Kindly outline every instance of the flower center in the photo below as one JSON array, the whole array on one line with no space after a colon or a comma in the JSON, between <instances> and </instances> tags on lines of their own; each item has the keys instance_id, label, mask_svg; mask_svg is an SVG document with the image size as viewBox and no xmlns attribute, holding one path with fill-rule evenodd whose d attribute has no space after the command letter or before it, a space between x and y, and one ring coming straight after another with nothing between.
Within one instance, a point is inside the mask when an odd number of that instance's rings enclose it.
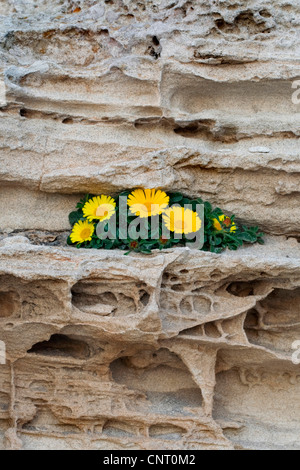
<instances>
[{"instance_id":1,"label":"flower center","mask_svg":"<svg viewBox=\"0 0 300 470\"><path fill-rule=\"evenodd\" d=\"M89 238L91 233L89 228L86 228L82 230L81 233L81 237L82 239L86 239Z\"/></svg>"},{"instance_id":2,"label":"flower center","mask_svg":"<svg viewBox=\"0 0 300 470\"><path fill-rule=\"evenodd\" d=\"M231 225L231 223L232 223L230 218L228 217L226 217L224 221L224 223L227 227Z\"/></svg>"},{"instance_id":3,"label":"flower center","mask_svg":"<svg viewBox=\"0 0 300 470\"><path fill-rule=\"evenodd\" d=\"M136 241L134 241L130 243L130 247L132 248L136 248L138 246L138 242Z\"/></svg>"},{"instance_id":4,"label":"flower center","mask_svg":"<svg viewBox=\"0 0 300 470\"><path fill-rule=\"evenodd\" d=\"M102 206L104 205L100 205L96 210L96 214L94 214L98 217L105 217L107 216L109 212L108 211L105 207Z\"/></svg>"}]
</instances>

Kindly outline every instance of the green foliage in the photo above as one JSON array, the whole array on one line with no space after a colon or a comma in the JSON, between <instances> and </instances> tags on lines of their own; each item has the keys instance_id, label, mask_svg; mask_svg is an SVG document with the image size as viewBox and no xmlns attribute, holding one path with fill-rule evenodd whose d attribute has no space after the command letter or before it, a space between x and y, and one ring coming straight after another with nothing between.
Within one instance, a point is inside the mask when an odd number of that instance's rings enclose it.
<instances>
[{"instance_id":1,"label":"green foliage","mask_svg":"<svg viewBox=\"0 0 300 470\"><path fill-rule=\"evenodd\" d=\"M189 204L195 212L197 204L204 204L204 243L202 250L216 253L220 253L227 248L230 250L236 250L244 244L264 243L263 237L264 233L260 231L258 227L239 226L235 221L235 216L227 217L220 208L213 208L210 203L199 198L195 199L188 198L181 193L166 193L170 197L169 206L176 205L183 206ZM99 221L94 220L95 231L90 241L74 244L79 248L110 249L120 249L125 251L125 255L131 252L138 252L149 254L156 249L162 250L171 248L175 246L188 246L189 242L184 234L182 239L175 238L172 232L169 239L162 239L162 226L163 222L162 215L159 216L159 226L155 233L151 233L151 224L149 218L148 227L148 238L138 241L127 238L123 240L119 236L119 197L129 195L132 191L124 191L116 198L117 239L113 240L108 239L104 240L99 239L96 233L96 227ZM77 210L70 213L69 218L70 224L73 228L80 220L86 220L83 215L83 207L94 195L87 194L77 205ZM128 211L127 220L127 227L136 217ZM73 245L69 236L67 243ZM215 227L216 221L219 222L218 229Z\"/></svg>"}]
</instances>

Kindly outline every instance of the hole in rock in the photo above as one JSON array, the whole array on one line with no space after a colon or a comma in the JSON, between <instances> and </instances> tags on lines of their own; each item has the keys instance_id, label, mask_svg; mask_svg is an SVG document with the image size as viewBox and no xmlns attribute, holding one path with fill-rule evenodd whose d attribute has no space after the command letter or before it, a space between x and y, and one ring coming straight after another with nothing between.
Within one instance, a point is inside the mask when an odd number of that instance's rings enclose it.
<instances>
[{"instance_id":1,"label":"hole in rock","mask_svg":"<svg viewBox=\"0 0 300 470\"><path fill-rule=\"evenodd\" d=\"M186 114L211 113L214 115L217 113L222 113L227 116L234 115L249 116L254 114L267 113L271 113L276 106L276 114L297 113L297 105L287 106L287 101L290 100L290 82L287 80L262 80L258 81L218 82L211 80L186 77L181 79L176 75L172 75L174 82L177 80L177 84L172 89L173 93L170 97L168 106ZM241 124L237 124L232 121L226 123L222 123L218 120L212 120L210 127L209 120L202 119L188 122L177 121L173 128L178 128L179 133L188 125L192 124L204 133L199 136L214 141L222 141L227 143L233 143L246 137L243 130ZM284 137L281 133L279 137Z\"/></svg>"},{"instance_id":2,"label":"hole in rock","mask_svg":"<svg viewBox=\"0 0 300 470\"><path fill-rule=\"evenodd\" d=\"M22 429L35 432L39 432L42 431L59 433L64 435L75 434L80 432L78 428L73 425L60 422L51 410L45 406L39 405L35 416L32 420L28 422L23 424Z\"/></svg>"},{"instance_id":3,"label":"hole in rock","mask_svg":"<svg viewBox=\"0 0 300 470\"><path fill-rule=\"evenodd\" d=\"M206 314L210 313L211 309L211 302L208 298L198 295L194 295L193 298L194 310L198 313L202 314Z\"/></svg>"},{"instance_id":4,"label":"hole in rock","mask_svg":"<svg viewBox=\"0 0 300 470\"><path fill-rule=\"evenodd\" d=\"M189 270L185 269L181 270L180 273L184 275L189 273Z\"/></svg>"},{"instance_id":5,"label":"hole in rock","mask_svg":"<svg viewBox=\"0 0 300 470\"><path fill-rule=\"evenodd\" d=\"M190 328L185 329L181 331L180 330L179 336L196 336L203 337L204 332L203 330L204 326L202 325L198 325L198 326Z\"/></svg>"},{"instance_id":6,"label":"hole in rock","mask_svg":"<svg viewBox=\"0 0 300 470\"><path fill-rule=\"evenodd\" d=\"M0 412L3 411L7 411L9 409L10 399L8 394L0 391Z\"/></svg>"},{"instance_id":7,"label":"hole in rock","mask_svg":"<svg viewBox=\"0 0 300 470\"><path fill-rule=\"evenodd\" d=\"M114 293L108 291L102 292L97 295L97 286L92 284L82 284L78 283L73 287L72 292L72 302L75 307L84 312L97 315L103 315L103 316L114 313L116 309L118 303L118 299Z\"/></svg>"},{"instance_id":8,"label":"hole in rock","mask_svg":"<svg viewBox=\"0 0 300 470\"><path fill-rule=\"evenodd\" d=\"M231 351L227 349L218 351L216 369L217 373L214 398L213 419L222 421L225 436L229 438L237 448L244 449L254 448L263 450L267 449L299 448L299 441L294 436L299 434L300 413L299 400L300 382L292 379L298 374L284 373L286 365L278 365L274 367L269 357L264 357L262 353L251 349L235 349Z\"/></svg>"},{"instance_id":9,"label":"hole in rock","mask_svg":"<svg viewBox=\"0 0 300 470\"><path fill-rule=\"evenodd\" d=\"M140 293L140 302L144 305L142 306L147 306L149 302L150 298L150 297L149 293L143 290Z\"/></svg>"},{"instance_id":10,"label":"hole in rock","mask_svg":"<svg viewBox=\"0 0 300 470\"><path fill-rule=\"evenodd\" d=\"M87 344L80 340L71 338L67 336L60 334L54 334L48 341L44 341L34 344L28 353L32 354L32 353L41 355L46 356L52 356L71 357L77 359L87 359L90 355L90 350Z\"/></svg>"},{"instance_id":11,"label":"hole in rock","mask_svg":"<svg viewBox=\"0 0 300 470\"><path fill-rule=\"evenodd\" d=\"M247 337L250 343L265 347L273 351L281 352L290 354L293 342L299 339L300 329L300 287L292 290L277 288L264 299L260 301L256 309L251 309L247 314L244 325Z\"/></svg>"},{"instance_id":12,"label":"hole in rock","mask_svg":"<svg viewBox=\"0 0 300 470\"><path fill-rule=\"evenodd\" d=\"M256 309L251 309L247 314L244 324L245 329L252 328L257 328L259 324L259 314Z\"/></svg>"},{"instance_id":13,"label":"hole in rock","mask_svg":"<svg viewBox=\"0 0 300 470\"><path fill-rule=\"evenodd\" d=\"M300 322L300 288L297 288L293 290L283 289L276 289L265 299L260 302L261 305L266 312L264 315L263 320L264 324L269 325L299 324Z\"/></svg>"},{"instance_id":14,"label":"hole in rock","mask_svg":"<svg viewBox=\"0 0 300 470\"><path fill-rule=\"evenodd\" d=\"M152 40L154 45L157 46L161 45L160 44L160 42L158 38L156 37L158 36L153 36Z\"/></svg>"},{"instance_id":15,"label":"hole in rock","mask_svg":"<svg viewBox=\"0 0 300 470\"><path fill-rule=\"evenodd\" d=\"M196 121L184 124L185 125L179 125L174 129L174 133L182 136L183 137L201 137L211 139L213 138L213 134L212 129L216 122L212 120L206 119Z\"/></svg>"},{"instance_id":16,"label":"hole in rock","mask_svg":"<svg viewBox=\"0 0 300 470\"><path fill-rule=\"evenodd\" d=\"M223 18L220 18L215 20L215 24L219 30L223 30L225 29L227 24Z\"/></svg>"},{"instance_id":17,"label":"hole in rock","mask_svg":"<svg viewBox=\"0 0 300 470\"><path fill-rule=\"evenodd\" d=\"M136 433L133 427L129 424L118 421L112 420L108 420L105 424L102 431L103 434L114 437L130 437L135 435Z\"/></svg>"},{"instance_id":18,"label":"hole in rock","mask_svg":"<svg viewBox=\"0 0 300 470\"><path fill-rule=\"evenodd\" d=\"M262 10L259 12L260 16L261 16L265 18L269 18L272 17L271 13L267 10Z\"/></svg>"},{"instance_id":19,"label":"hole in rock","mask_svg":"<svg viewBox=\"0 0 300 470\"><path fill-rule=\"evenodd\" d=\"M129 295L127 295L123 293L119 293L118 296L118 304L120 307L120 315L122 315L122 312L130 312L135 313L136 309L136 307L134 299Z\"/></svg>"},{"instance_id":20,"label":"hole in rock","mask_svg":"<svg viewBox=\"0 0 300 470\"><path fill-rule=\"evenodd\" d=\"M73 124L73 122L74 122L72 118L66 118L62 120L62 123L65 124Z\"/></svg>"},{"instance_id":21,"label":"hole in rock","mask_svg":"<svg viewBox=\"0 0 300 470\"><path fill-rule=\"evenodd\" d=\"M158 425L154 425L150 426L149 431L149 436L153 438L169 440L176 440L181 439L184 433L186 433L186 430L180 427L175 425L161 424L156 424Z\"/></svg>"},{"instance_id":22,"label":"hole in rock","mask_svg":"<svg viewBox=\"0 0 300 470\"><path fill-rule=\"evenodd\" d=\"M193 305L192 307L191 300L188 298L184 298L180 303L180 309L181 313L185 315L189 315L192 314L193 310Z\"/></svg>"},{"instance_id":23,"label":"hole in rock","mask_svg":"<svg viewBox=\"0 0 300 470\"><path fill-rule=\"evenodd\" d=\"M175 284L171 286L171 289L176 292L181 292L185 290L183 285L181 284Z\"/></svg>"},{"instance_id":24,"label":"hole in rock","mask_svg":"<svg viewBox=\"0 0 300 470\"><path fill-rule=\"evenodd\" d=\"M158 413L168 415L188 415L194 412L190 409L201 408L202 404L202 394L200 389L194 381L192 375L179 357L165 349L160 349L154 354L146 351L131 357L126 357L118 359L111 364L110 368L113 380L119 384L125 385L128 389L136 391L136 407L138 407L138 397L146 396L147 400L145 405L148 409L148 413Z\"/></svg>"},{"instance_id":25,"label":"hole in rock","mask_svg":"<svg viewBox=\"0 0 300 470\"><path fill-rule=\"evenodd\" d=\"M158 40L157 36L153 36L152 39L152 44L148 47L147 52L150 53L148 54L156 59L157 59L160 57L161 53L161 48L159 38Z\"/></svg>"},{"instance_id":26,"label":"hole in rock","mask_svg":"<svg viewBox=\"0 0 300 470\"><path fill-rule=\"evenodd\" d=\"M13 292L0 292L0 318L4 318L8 317L13 316L17 309L17 303L16 294Z\"/></svg>"},{"instance_id":27,"label":"hole in rock","mask_svg":"<svg viewBox=\"0 0 300 470\"><path fill-rule=\"evenodd\" d=\"M222 277L223 276L221 272L217 270L216 270L212 272L210 276L211 279L215 281L220 280Z\"/></svg>"},{"instance_id":28,"label":"hole in rock","mask_svg":"<svg viewBox=\"0 0 300 470\"><path fill-rule=\"evenodd\" d=\"M231 294L238 297L245 297L254 295L254 292L255 286L253 283L243 282L233 282L227 287L227 291Z\"/></svg>"},{"instance_id":29,"label":"hole in rock","mask_svg":"<svg viewBox=\"0 0 300 470\"><path fill-rule=\"evenodd\" d=\"M162 280L162 284L164 285L169 283L170 275L167 273L163 273Z\"/></svg>"},{"instance_id":30,"label":"hole in rock","mask_svg":"<svg viewBox=\"0 0 300 470\"><path fill-rule=\"evenodd\" d=\"M221 334L216 326L214 322L209 322L204 325L205 333L208 337L214 338L218 338L221 337Z\"/></svg>"},{"instance_id":31,"label":"hole in rock","mask_svg":"<svg viewBox=\"0 0 300 470\"><path fill-rule=\"evenodd\" d=\"M246 10L239 13L235 18L233 23L226 22L223 18L219 18L215 20L216 27L221 31L226 34L244 34L246 31L248 35L253 35L261 33L267 33L271 31L271 29L266 27L265 20L258 19L254 16L254 12L250 10ZM268 18L272 16L266 9L260 11L260 16L264 18Z\"/></svg>"},{"instance_id":32,"label":"hole in rock","mask_svg":"<svg viewBox=\"0 0 300 470\"><path fill-rule=\"evenodd\" d=\"M101 294L101 301L108 304L113 304L118 301L114 293L107 291L109 292L103 292L105 293Z\"/></svg>"},{"instance_id":33,"label":"hole in rock","mask_svg":"<svg viewBox=\"0 0 300 470\"><path fill-rule=\"evenodd\" d=\"M220 338L222 335L220 331L218 329L215 323L216 322L209 322L207 323L183 330L180 332L179 336L194 336L203 337L204 334L208 337L213 338Z\"/></svg>"},{"instance_id":34,"label":"hole in rock","mask_svg":"<svg viewBox=\"0 0 300 470\"><path fill-rule=\"evenodd\" d=\"M132 315L136 314L140 310L149 303L150 296L146 289L146 283L141 283L114 281L110 281L110 283L96 280L80 281L72 287L72 302L75 307L85 313L101 316L109 316L118 317ZM111 287L111 291L107 290Z\"/></svg>"}]
</instances>

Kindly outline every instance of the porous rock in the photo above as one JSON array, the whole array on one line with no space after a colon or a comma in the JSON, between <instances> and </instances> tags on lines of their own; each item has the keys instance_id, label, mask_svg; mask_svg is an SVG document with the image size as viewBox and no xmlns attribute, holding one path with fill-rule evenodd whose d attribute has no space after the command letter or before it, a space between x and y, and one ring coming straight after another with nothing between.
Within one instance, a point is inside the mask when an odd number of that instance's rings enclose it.
<instances>
[{"instance_id":1,"label":"porous rock","mask_svg":"<svg viewBox=\"0 0 300 470\"><path fill-rule=\"evenodd\" d=\"M0 365L0 449L300 449L300 370L292 346L300 340L299 159L299 98L294 83L299 81L299 6L296 0L137 1L129 0L0 0L0 341L6 348L6 363ZM114 193L137 186L180 191L189 196L200 196L238 216L238 222L259 225L267 234L266 245L249 247L219 255L178 248L148 255L126 255L119 251L78 250L64 246L64 234L69 228L68 215L83 193Z\"/></svg>"}]
</instances>

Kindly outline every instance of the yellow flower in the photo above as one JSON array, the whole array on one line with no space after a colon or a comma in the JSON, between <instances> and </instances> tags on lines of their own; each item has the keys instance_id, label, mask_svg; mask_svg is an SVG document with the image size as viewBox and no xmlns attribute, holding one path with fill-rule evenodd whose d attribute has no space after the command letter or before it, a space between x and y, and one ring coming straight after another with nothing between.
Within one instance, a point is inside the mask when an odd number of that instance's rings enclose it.
<instances>
[{"instance_id":1,"label":"yellow flower","mask_svg":"<svg viewBox=\"0 0 300 470\"><path fill-rule=\"evenodd\" d=\"M213 221L214 228L218 231L224 230L223 229L223 225L222 227L221 221L228 229L229 227L231 232L235 232L237 229L235 222L234 222L227 216L223 214L219 216L217 217L219 218L214 218Z\"/></svg>"},{"instance_id":2,"label":"yellow flower","mask_svg":"<svg viewBox=\"0 0 300 470\"><path fill-rule=\"evenodd\" d=\"M174 206L165 211L162 217L165 224L168 229L169 230L176 233L182 233L187 234L191 233L196 232L201 228L202 223L200 218L198 214L190 209L184 209L184 207Z\"/></svg>"},{"instance_id":3,"label":"yellow flower","mask_svg":"<svg viewBox=\"0 0 300 470\"><path fill-rule=\"evenodd\" d=\"M110 219L115 212L116 203L114 199L109 196L101 195L102 196L97 196L87 201L83 208L83 215L91 222L96 219L101 221Z\"/></svg>"},{"instance_id":4,"label":"yellow flower","mask_svg":"<svg viewBox=\"0 0 300 470\"><path fill-rule=\"evenodd\" d=\"M84 221L80 220L79 222L74 225L72 232L70 236L72 243L82 243L86 241L90 241L94 232L95 228L94 229L94 224L87 222L89 221Z\"/></svg>"},{"instance_id":5,"label":"yellow flower","mask_svg":"<svg viewBox=\"0 0 300 470\"><path fill-rule=\"evenodd\" d=\"M149 216L161 214L165 208L167 208L169 202L169 198L166 193L160 190L150 189L137 189L132 192L128 197L127 203L130 208L131 213L141 217L141 218L145 218Z\"/></svg>"}]
</instances>

